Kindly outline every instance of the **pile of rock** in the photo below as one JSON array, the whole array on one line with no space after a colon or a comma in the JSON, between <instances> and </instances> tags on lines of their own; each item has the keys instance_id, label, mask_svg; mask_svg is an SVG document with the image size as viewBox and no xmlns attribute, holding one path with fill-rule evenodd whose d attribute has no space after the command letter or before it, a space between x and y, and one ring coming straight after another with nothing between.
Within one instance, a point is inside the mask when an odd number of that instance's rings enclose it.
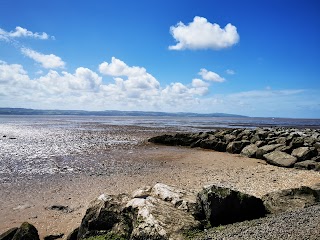
<instances>
[{"instance_id":1,"label":"pile of rock","mask_svg":"<svg viewBox=\"0 0 320 240\"><path fill-rule=\"evenodd\" d=\"M320 186L308 187L303 187L275 192L265 195L260 198L232 189L221 186L214 185L204 186L202 190L198 192L193 192L158 183L152 187L147 186L137 190L130 195L126 194L112 195L103 194L93 201L87 211L79 228L75 229L68 237L68 240L93 239L97 236L104 237L104 239L159 240L173 240L186 239L186 234L191 231L232 223L264 217L268 214L279 213L291 210L304 208L319 203L320 199Z\"/></svg>"},{"instance_id":2,"label":"pile of rock","mask_svg":"<svg viewBox=\"0 0 320 240\"><path fill-rule=\"evenodd\" d=\"M159 183L152 187L147 186L137 190L132 195L126 194L113 195L103 194L93 201L92 201L83 218L80 226L70 233L67 240L92 239L113 239L122 240L126 239L137 240L174 240L185 239L188 232L196 230L201 231L206 227L215 226L259 218L271 213L280 213L288 210L304 208L319 203L320 199L320 186L296 188L268 194L260 198L232 189L214 185L205 186L199 193L179 189ZM20 228L13 228L0 235L0 240L35 240L39 239L38 233L34 226L28 223L23 223ZM57 239L64 235L59 236L49 236L44 239Z\"/></svg>"},{"instance_id":3,"label":"pile of rock","mask_svg":"<svg viewBox=\"0 0 320 240\"><path fill-rule=\"evenodd\" d=\"M212 132L188 133L178 133L174 135L163 135L150 138L149 142L160 144L180 146L199 147L207 149L211 149L222 152L227 152L237 154L241 154L248 157L255 158L264 159L270 164L282 167L293 167L301 169L307 169L320 170L320 130L310 129L301 130L290 128L260 128L256 129L231 129L219 130Z\"/></svg>"}]
</instances>

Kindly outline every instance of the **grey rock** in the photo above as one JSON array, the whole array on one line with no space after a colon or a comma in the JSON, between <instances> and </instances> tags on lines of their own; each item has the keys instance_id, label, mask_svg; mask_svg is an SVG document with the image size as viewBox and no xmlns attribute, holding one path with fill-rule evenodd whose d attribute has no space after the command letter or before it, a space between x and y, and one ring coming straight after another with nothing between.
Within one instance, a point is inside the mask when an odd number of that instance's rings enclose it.
<instances>
[{"instance_id":1,"label":"grey rock","mask_svg":"<svg viewBox=\"0 0 320 240\"><path fill-rule=\"evenodd\" d=\"M299 188L288 189L267 194L262 197L263 202L267 210L272 214L279 213L291 210L304 208L315 204L319 203L320 199L320 192L319 187L312 188L303 186Z\"/></svg>"},{"instance_id":2,"label":"grey rock","mask_svg":"<svg viewBox=\"0 0 320 240\"><path fill-rule=\"evenodd\" d=\"M262 217L267 213L264 206L262 200L253 196L228 188L212 185L204 187L202 191L198 193L197 200L197 213L196 215L198 219L204 219L209 222L213 226L218 226L222 224L226 224Z\"/></svg>"},{"instance_id":3,"label":"grey rock","mask_svg":"<svg viewBox=\"0 0 320 240\"><path fill-rule=\"evenodd\" d=\"M226 148L226 151L230 153L237 153L237 154L241 152L244 147L250 144L250 142L248 141L243 140L241 141L234 141L229 143Z\"/></svg>"},{"instance_id":4,"label":"grey rock","mask_svg":"<svg viewBox=\"0 0 320 240\"><path fill-rule=\"evenodd\" d=\"M251 158L256 156L256 153L258 149L258 146L254 144L251 144L247 146L242 149L241 154L242 155L246 156Z\"/></svg>"},{"instance_id":5,"label":"grey rock","mask_svg":"<svg viewBox=\"0 0 320 240\"><path fill-rule=\"evenodd\" d=\"M320 170L320 162L317 162L313 160L306 160L304 161L295 163L294 166L294 168L308 170Z\"/></svg>"},{"instance_id":6,"label":"grey rock","mask_svg":"<svg viewBox=\"0 0 320 240\"><path fill-rule=\"evenodd\" d=\"M311 158L316 156L317 155L317 151L313 148L307 147L300 147L298 148L293 150L291 154L293 156L297 157L298 161L310 160Z\"/></svg>"},{"instance_id":7,"label":"grey rock","mask_svg":"<svg viewBox=\"0 0 320 240\"><path fill-rule=\"evenodd\" d=\"M258 149L256 153L256 157L260 159L263 159L264 155L275 150L275 149L284 145L280 144L273 144L271 145L266 145L259 148Z\"/></svg>"},{"instance_id":8,"label":"grey rock","mask_svg":"<svg viewBox=\"0 0 320 240\"><path fill-rule=\"evenodd\" d=\"M297 158L286 153L279 151L275 151L264 155L263 156L269 164L278 166L283 167L291 167L297 162Z\"/></svg>"}]
</instances>

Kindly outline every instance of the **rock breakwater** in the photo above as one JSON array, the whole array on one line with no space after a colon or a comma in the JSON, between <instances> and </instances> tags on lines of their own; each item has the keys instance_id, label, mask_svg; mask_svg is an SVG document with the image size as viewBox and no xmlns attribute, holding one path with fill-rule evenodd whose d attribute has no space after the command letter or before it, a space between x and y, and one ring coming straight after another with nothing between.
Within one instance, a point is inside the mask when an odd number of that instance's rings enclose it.
<instances>
[{"instance_id":1,"label":"rock breakwater","mask_svg":"<svg viewBox=\"0 0 320 240\"><path fill-rule=\"evenodd\" d=\"M180 146L197 147L235 154L240 154L252 158L264 159L267 163L281 167L294 167L299 169L303 169L320 171L320 130L316 129L273 128L260 128L256 129L224 129L215 131L194 133L178 133L174 135L162 135L151 138L148 141L153 143L176 146Z\"/></svg>"}]
</instances>

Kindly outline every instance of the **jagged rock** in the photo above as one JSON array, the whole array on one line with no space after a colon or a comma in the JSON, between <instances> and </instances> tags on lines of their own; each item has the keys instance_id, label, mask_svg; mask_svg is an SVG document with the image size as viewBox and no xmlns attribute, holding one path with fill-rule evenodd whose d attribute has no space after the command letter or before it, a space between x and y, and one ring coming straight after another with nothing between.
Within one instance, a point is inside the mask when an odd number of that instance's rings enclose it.
<instances>
[{"instance_id":1,"label":"jagged rock","mask_svg":"<svg viewBox=\"0 0 320 240\"><path fill-rule=\"evenodd\" d=\"M294 149L291 154L293 156L297 157L298 161L310 160L311 158L316 156L317 155L317 151L313 148L305 147L299 147L301 148Z\"/></svg>"},{"instance_id":2,"label":"jagged rock","mask_svg":"<svg viewBox=\"0 0 320 240\"><path fill-rule=\"evenodd\" d=\"M260 159L263 159L263 156L268 153L273 151L277 148L284 145L280 144L273 144L271 145L266 145L261 147L257 149L256 153L256 157Z\"/></svg>"},{"instance_id":3,"label":"jagged rock","mask_svg":"<svg viewBox=\"0 0 320 240\"><path fill-rule=\"evenodd\" d=\"M25 222L21 224L21 225L17 230L12 239L13 240L39 240L39 237L37 229L31 224L27 222Z\"/></svg>"},{"instance_id":4,"label":"jagged rock","mask_svg":"<svg viewBox=\"0 0 320 240\"><path fill-rule=\"evenodd\" d=\"M61 234L49 235L44 237L44 240L53 240L58 239L63 237L65 235L63 233L59 233Z\"/></svg>"},{"instance_id":5,"label":"jagged rock","mask_svg":"<svg viewBox=\"0 0 320 240\"><path fill-rule=\"evenodd\" d=\"M182 234L184 230L198 228L202 225L195 219L192 214L195 208L195 195L186 191L177 189L173 187L158 183L153 188L147 187L139 189L132 194L134 197L130 199L129 195L123 194L114 196L102 194L99 198L92 202L85 215L79 228L77 239L83 239L87 237L97 235L110 236L127 239L148 239L152 240L165 239L183 239ZM70 237L69 240L75 239Z\"/></svg>"},{"instance_id":6,"label":"jagged rock","mask_svg":"<svg viewBox=\"0 0 320 240\"><path fill-rule=\"evenodd\" d=\"M77 239L83 239L92 235L105 234L112 231L120 236L124 237L128 237L130 232L132 231L132 218L130 215L134 213L132 213L123 211L124 208L129 199L128 195L124 194L116 195L107 195L103 194L92 202L90 204L89 208L88 208L79 228Z\"/></svg>"},{"instance_id":7,"label":"jagged rock","mask_svg":"<svg viewBox=\"0 0 320 240\"><path fill-rule=\"evenodd\" d=\"M283 152L279 151L273 151L275 152L268 153L264 155L263 156L269 164L278 166L283 167L291 167L297 162L297 158L293 156Z\"/></svg>"},{"instance_id":8,"label":"jagged rock","mask_svg":"<svg viewBox=\"0 0 320 240\"><path fill-rule=\"evenodd\" d=\"M265 216L266 212L265 208L261 199L255 197L232 189L213 185L204 187L202 191L198 193L197 200L197 212L196 216L200 219L205 219L213 226L217 226L223 224L227 224L247 220L253 219Z\"/></svg>"},{"instance_id":9,"label":"jagged rock","mask_svg":"<svg viewBox=\"0 0 320 240\"><path fill-rule=\"evenodd\" d=\"M0 235L0 240L11 240L14 236L18 229L17 227L13 228L12 228L8 230Z\"/></svg>"},{"instance_id":10,"label":"jagged rock","mask_svg":"<svg viewBox=\"0 0 320 240\"><path fill-rule=\"evenodd\" d=\"M320 187L316 186L313 188L303 186L301 187L292 189L288 189L267 194L262 197L263 202L267 210L271 213L280 213L285 211L292 210L309 206L320 202Z\"/></svg>"},{"instance_id":11,"label":"jagged rock","mask_svg":"<svg viewBox=\"0 0 320 240\"><path fill-rule=\"evenodd\" d=\"M78 239L77 235L78 237L79 228L74 229L67 237L67 240L77 240Z\"/></svg>"},{"instance_id":12,"label":"jagged rock","mask_svg":"<svg viewBox=\"0 0 320 240\"><path fill-rule=\"evenodd\" d=\"M241 154L242 155L252 158L256 156L256 152L258 149L258 148L255 144L251 144L247 146L242 149Z\"/></svg>"},{"instance_id":13,"label":"jagged rock","mask_svg":"<svg viewBox=\"0 0 320 240\"><path fill-rule=\"evenodd\" d=\"M294 166L294 168L308 170L315 170L319 171L320 169L320 162L317 162L313 160L306 160L304 161L295 163Z\"/></svg>"},{"instance_id":14,"label":"jagged rock","mask_svg":"<svg viewBox=\"0 0 320 240\"><path fill-rule=\"evenodd\" d=\"M250 142L245 140L241 140L243 141L234 141L229 143L226 148L226 151L230 153L240 153L244 147L250 144Z\"/></svg>"},{"instance_id":15,"label":"jagged rock","mask_svg":"<svg viewBox=\"0 0 320 240\"><path fill-rule=\"evenodd\" d=\"M291 142L290 145L291 148L293 149L301 147L304 145L304 139L301 137L294 137Z\"/></svg>"}]
</instances>

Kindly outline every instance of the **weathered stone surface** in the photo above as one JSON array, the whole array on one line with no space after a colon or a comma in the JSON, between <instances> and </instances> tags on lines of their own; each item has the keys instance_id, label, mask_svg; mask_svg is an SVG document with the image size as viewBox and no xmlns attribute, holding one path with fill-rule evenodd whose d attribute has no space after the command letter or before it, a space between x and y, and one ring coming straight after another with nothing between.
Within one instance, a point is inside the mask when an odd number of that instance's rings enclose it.
<instances>
[{"instance_id":1,"label":"weathered stone surface","mask_svg":"<svg viewBox=\"0 0 320 240\"><path fill-rule=\"evenodd\" d=\"M308 170L315 170L319 171L320 169L320 162L317 162L313 160L306 160L304 161L295 163L294 166L294 168Z\"/></svg>"},{"instance_id":2,"label":"weathered stone surface","mask_svg":"<svg viewBox=\"0 0 320 240\"><path fill-rule=\"evenodd\" d=\"M280 144L273 144L271 145L266 145L259 148L258 149L256 152L256 157L260 159L263 159L265 154L266 154L273 151L277 148L284 145Z\"/></svg>"},{"instance_id":3,"label":"weathered stone surface","mask_svg":"<svg viewBox=\"0 0 320 240\"><path fill-rule=\"evenodd\" d=\"M13 240L39 240L39 237L37 229L31 224L27 222L25 222L21 224L21 225L17 230L12 239Z\"/></svg>"},{"instance_id":4,"label":"weathered stone surface","mask_svg":"<svg viewBox=\"0 0 320 240\"><path fill-rule=\"evenodd\" d=\"M271 213L278 213L290 210L298 209L299 208L303 208L320 202L320 189L318 186L314 188L307 187L303 186L303 187L279 191L267 194L262 197L263 202L267 210Z\"/></svg>"},{"instance_id":5,"label":"weathered stone surface","mask_svg":"<svg viewBox=\"0 0 320 240\"><path fill-rule=\"evenodd\" d=\"M148 239L152 240L165 239L183 239L182 234L184 230L199 228L202 224L191 215L194 212L196 199L195 194L159 183L152 187L145 187L137 190L132 194L134 197L124 194L113 196L103 194L99 198L92 202L83 219L77 235L77 239L83 239L87 237L96 235L113 236L125 239ZM70 237L70 240L75 239Z\"/></svg>"},{"instance_id":6,"label":"weathered stone surface","mask_svg":"<svg viewBox=\"0 0 320 240\"><path fill-rule=\"evenodd\" d=\"M247 146L242 149L241 154L242 155L246 156L251 158L256 157L256 153L258 149L257 145L253 144L251 144Z\"/></svg>"},{"instance_id":7,"label":"weathered stone surface","mask_svg":"<svg viewBox=\"0 0 320 240\"><path fill-rule=\"evenodd\" d=\"M313 148L307 147L300 147L298 148L293 150L291 154L293 156L297 157L298 161L310 160L311 158L316 156L317 155L317 151Z\"/></svg>"},{"instance_id":8,"label":"weathered stone surface","mask_svg":"<svg viewBox=\"0 0 320 240\"><path fill-rule=\"evenodd\" d=\"M291 167L297 162L297 158L286 153L279 151L275 151L264 155L263 156L269 164L278 166L283 167Z\"/></svg>"},{"instance_id":9,"label":"weathered stone surface","mask_svg":"<svg viewBox=\"0 0 320 240\"><path fill-rule=\"evenodd\" d=\"M67 237L67 240L77 240L78 239L77 235L78 237L79 228L74 229Z\"/></svg>"},{"instance_id":10,"label":"weathered stone surface","mask_svg":"<svg viewBox=\"0 0 320 240\"><path fill-rule=\"evenodd\" d=\"M229 143L226 148L226 151L230 153L240 153L244 147L250 144L250 142L245 140L241 140L243 141L234 141Z\"/></svg>"},{"instance_id":11,"label":"weathered stone surface","mask_svg":"<svg viewBox=\"0 0 320 240\"><path fill-rule=\"evenodd\" d=\"M16 227L14 228L12 228L8 230L0 235L0 240L11 240L17 231L19 229Z\"/></svg>"},{"instance_id":12,"label":"weathered stone surface","mask_svg":"<svg viewBox=\"0 0 320 240\"><path fill-rule=\"evenodd\" d=\"M223 224L227 224L262 217L266 214L265 208L261 200L253 196L228 188L221 187L213 185L204 187L202 191L198 193L197 200L197 204L198 210L196 216L200 219L205 219L213 226L217 226Z\"/></svg>"}]
</instances>

